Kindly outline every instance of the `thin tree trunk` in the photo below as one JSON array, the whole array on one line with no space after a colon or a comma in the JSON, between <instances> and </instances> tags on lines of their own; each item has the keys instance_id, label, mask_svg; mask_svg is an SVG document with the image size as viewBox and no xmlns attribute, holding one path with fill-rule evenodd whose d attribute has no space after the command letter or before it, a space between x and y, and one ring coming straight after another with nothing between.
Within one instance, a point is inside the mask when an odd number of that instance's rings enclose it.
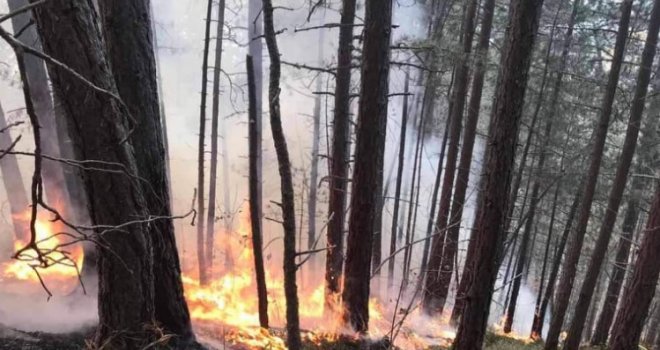
<instances>
[{"instance_id":1,"label":"thin tree trunk","mask_svg":"<svg viewBox=\"0 0 660 350\"><path fill-rule=\"evenodd\" d=\"M520 124L531 58L543 1L539 0L513 0L510 6L510 19L502 56L494 103L485 165L486 173L484 178L482 199L477 210L478 216L475 227L475 258L466 274L471 281L464 310L453 346L457 349L481 349L486 331L490 304L494 285L497 274L498 247L502 244L502 233L511 184L516 142Z\"/></svg>"},{"instance_id":2,"label":"thin tree trunk","mask_svg":"<svg viewBox=\"0 0 660 350\"><path fill-rule=\"evenodd\" d=\"M0 158L0 169L9 205L10 213L14 230L14 238L25 244L29 241L30 233L29 221L23 219L25 211L29 208L28 198L19 166L16 155L9 153ZM9 150L13 143L10 133L11 128L9 127L2 107L0 106L0 137L0 149L5 150Z\"/></svg>"},{"instance_id":3,"label":"thin tree trunk","mask_svg":"<svg viewBox=\"0 0 660 350\"><path fill-rule=\"evenodd\" d=\"M246 63L248 76L249 108L249 183L250 211L250 220L252 232L252 243L255 266L255 275L257 286L259 318L261 328L269 328L268 311L268 299L264 265L263 250L263 242L260 215L257 205L251 204L258 200L258 176L257 172L258 166L257 162L258 158L257 138L258 136L257 127L256 88L252 57L248 55L246 59Z\"/></svg>"},{"instance_id":4,"label":"thin tree trunk","mask_svg":"<svg viewBox=\"0 0 660 350\"><path fill-rule=\"evenodd\" d=\"M392 215L392 221L390 243L390 259L388 263L388 289L393 287L395 260L396 243L398 224L400 204L401 189L402 183L405 158L405 152L408 118L408 98L410 77L408 71L406 71L405 79L403 103L402 110L401 129L399 141L398 165L397 170L397 178L395 187L394 204Z\"/></svg>"},{"instance_id":5,"label":"thin tree trunk","mask_svg":"<svg viewBox=\"0 0 660 350\"><path fill-rule=\"evenodd\" d=\"M146 325L153 325L155 319L154 304L154 284L152 236L146 223L140 223L148 218L148 209L142 186L135 177L139 173L131 144L123 141L129 136L128 124L130 119L127 112L116 99L91 88L77 77L57 66L51 66L49 70L54 92L59 96L78 160L100 162L104 164L119 164L134 176L101 171L84 178L94 225L111 226L124 225L122 230L96 231L99 240L103 242L104 249L99 249L99 326L97 330L96 346L121 349L133 349L146 347L153 339L153 334ZM96 23L96 13L90 2L85 0L65 1L48 1L34 10L35 18L43 42L45 52L88 79L97 86L116 95L118 92L105 53L104 43ZM156 161L149 166L163 166ZM124 224L138 221L133 226ZM148 147L159 147L153 144Z\"/></svg>"},{"instance_id":6,"label":"thin tree trunk","mask_svg":"<svg viewBox=\"0 0 660 350\"><path fill-rule=\"evenodd\" d=\"M346 217L346 206L348 175L348 160L350 152L350 93L353 38L353 26L355 18L356 0L343 0L342 7L337 59L338 65L335 87L335 98L333 128L332 153L330 159L331 164L328 212L330 219L327 230L327 244L329 248L327 252L325 277L326 281L326 310L333 310L338 301L341 290L341 281L343 262L344 238L344 225Z\"/></svg>"},{"instance_id":7,"label":"thin tree trunk","mask_svg":"<svg viewBox=\"0 0 660 350\"><path fill-rule=\"evenodd\" d=\"M602 104L600 117L592 138L594 140L590 157L590 164L586 176L586 182L581 190L582 196L577 223L572 233L572 237L567 254L562 266L562 275L557 288L557 294L555 300L555 306L544 350L555 350L558 345L558 340L568 305L574 281L588 223L603 155L604 147L611 115L613 102L617 86L628 33L632 0L623 0L621 7L622 16L619 25L614 54L604 98Z\"/></svg>"},{"instance_id":8,"label":"thin tree trunk","mask_svg":"<svg viewBox=\"0 0 660 350\"><path fill-rule=\"evenodd\" d=\"M608 203L596 243L582 286L565 346L565 350L578 350L590 302L597 283L597 277L604 261L627 181L637 144L642 115L644 111L653 62L655 56L660 26L660 0L655 0L652 11L637 79L637 83L626 134L616 173L609 196Z\"/></svg>"},{"instance_id":9,"label":"thin tree trunk","mask_svg":"<svg viewBox=\"0 0 660 350\"><path fill-rule=\"evenodd\" d=\"M366 0L366 7L364 35L361 90L358 119L356 149L352 188L351 207L344 277L343 304L345 312L344 319L357 332L367 332L369 319L370 263L374 228L378 225L374 222L379 205L379 198L382 194L383 166L387 117L388 95L389 60L391 32L392 4L391 0Z\"/></svg>"},{"instance_id":10,"label":"thin tree trunk","mask_svg":"<svg viewBox=\"0 0 660 350\"><path fill-rule=\"evenodd\" d=\"M455 69L455 84L452 94L452 108L450 108L449 137L449 142L438 215L436 221L436 232L446 231L451 224L457 225L461 223L448 223L452 200L452 192L456 171L463 114L469 83L469 65L472 48L472 43L475 30L475 19L477 11L477 0L470 0L466 5L462 37L461 35L462 52ZM433 315L441 314L448 294L454 263L455 255L458 249L458 236L459 230L449 230L446 235L445 242L438 239L433 240L433 245L426 275L426 280L422 304L426 313Z\"/></svg>"},{"instance_id":11,"label":"thin tree trunk","mask_svg":"<svg viewBox=\"0 0 660 350\"><path fill-rule=\"evenodd\" d=\"M209 278L212 278L213 274L214 242L216 213L217 164L218 162L218 133L219 111L220 87L220 76L222 60L223 35L225 4L225 0L219 0L218 7L217 27L215 45L215 60L213 70L212 104L210 166L209 181L208 212L206 226L205 256L206 268L206 273ZM226 201L224 205L229 205ZM226 152L226 148L222 151Z\"/></svg>"},{"instance_id":12,"label":"thin tree trunk","mask_svg":"<svg viewBox=\"0 0 660 350\"><path fill-rule=\"evenodd\" d=\"M298 302L296 279L296 238L295 205L294 193L288 147L282 126L280 106L280 91L281 62L273 18L273 5L271 0L263 0L263 18L265 38L269 54L270 60L269 103L271 129L279 166L279 170L281 181L281 206L283 218L284 238L284 288L286 301L287 343L289 349L297 350L302 348L300 333Z\"/></svg>"},{"instance_id":13,"label":"thin tree trunk","mask_svg":"<svg viewBox=\"0 0 660 350\"><path fill-rule=\"evenodd\" d=\"M197 190L197 214L198 218L197 225L197 251L199 275L199 281L202 286L208 284L207 266L205 253L204 224L205 209L204 204L205 185L204 180L204 171L206 120L206 106L208 78L208 62L212 16L213 0L208 0L207 11L202 69L202 80L198 144L198 167Z\"/></svg>"},{"instance_id":14,"label":"thin tree trunk","mask_svg":"<svg viewBox=\"0 0 660 350\"><path fill-rule=\"evenodd\" d=\"M574 198L568 213L565 227L561 237L557 245L550 274L547 283L547 289L545 290L543 298L538 311L534 315L530 337L533 339L541 339L544 322L547 309L553 297L557 279L561 265L562 259L568 238L572 228L573 223L581 198L579 191ZM583 179L578 186L578 189L582 188Z\"/></svg>"},{"instance_id":15,"label":"thin tree trunk","mask_svg":"<svg viewBox=\"0 0 660 350\"><path fill-rule=\"evenodd\" d=\"M650 322L648 323L647 332L644 341L646 345L652 346L652 349L656 350L658 349L655 341L658 337L659 332L658 332L660 325L660 306L657 301L653 308Z\"/></svg>"},{"instance_id":16,"label":"thin tree trunk","mask_svg":"<svg viewBox=\"0 0 660 350\"><path fill-rule=\"evenodd\" d=\"M24 65L30 88L30 93L41 128L41 146L44 154L57 158L61 157L53 101L50 91L50 86L43 61L38 57L31 55L26 55ZM73 216L68 205L69 201L66 182L61 162L47 161L42 164L43 187L49 203L58 209L66 216ZM15 32L22 30L17 40L41 52L41 41L34 26L29 25L32 19L29 11L11 17L12 26ZM8 0L7 3L10 11L14 11L28 4L28 0Z\"/></svg>"},{"instance_id":17,"label":"thin tree trunk","mask_svg":"<svg viewBox=\"0 0 660 350\"><path fill-rule=\"evenodd\" d=\"M312 250L316 241L316 219L318 170L320 137L321 115L321 95L317 95L315 99L313 115L313 126L312 145L311 164L308 203L308 249ZM318 63L322 64L324 56L324 44L325 30L319 30L319 42ZM323 87L320 75L317 79L316 90L321 91Z\"/></svg>"},{"instance_id":18,"label":"thin tree trunk","mask_svg":"<svg viewBox=\"0 0 660 350\"><path fill-rule=\"evenodd\" d=\"M166 218L150 224L149 233L154 245L154 261L155 319L167 332L177 335L176 342L185 345L194 340L188 308L184 298L180 265L173 226L168 181L156 76L156 64L154 52L149 0L108 0L99 2L111 65L119 93L137 123L131 139L138 168L138 175L148 183L143 191L149 215Z\"/></svg>"},{"instance_id":19,"label":"thin tree trunk","mask_svg":"<svg viewBox=\"0 0 660 350\"><path fill-rule=\"evenodd\" d=\"M624 292L622 303L614 323L610 344L610 350L629 350L637 347L644 323L646 317L657 286L660 269L660 264L657 258L658 251L660 251L660 185L656 180L657 189L646 226L643 240L640 245L639 255L634 267L631 279Z\"/></svg>"},{"instance_id":20,"label":"thin tree trunk","mask_svg":"<svg viewBox=\"0 0 660 350\"><path fill-rule=\"evenodd\" d=\"M439 191L443 172L443 163L444 163L448 132L449 128L449 118L445 125L445 131L443 136L441 149L438 158L436 174L429 212L429 218L427 224L426 237L430 237L433 233L435 221L434 217L438 200ZM420 275L418 280L418 284L423 284L426 274L429 252L432 240L431 238L427 238L424 242L421 265L420 268Z\"/></svg>"}]
</instances>

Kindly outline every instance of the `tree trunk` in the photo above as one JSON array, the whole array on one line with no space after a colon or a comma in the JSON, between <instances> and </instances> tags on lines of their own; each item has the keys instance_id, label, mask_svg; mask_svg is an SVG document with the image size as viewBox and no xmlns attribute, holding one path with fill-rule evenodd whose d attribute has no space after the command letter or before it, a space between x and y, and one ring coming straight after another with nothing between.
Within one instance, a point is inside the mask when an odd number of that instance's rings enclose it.
<instances>
[{"instance_id":1,"label":"tree trunk","mask_svg":"<svg viewBox=\"0 0 660 350\"><path fill-rule=\"evenodd\" d=\"M584 186L581 190L582 196L577 223L572 233L572 237L567 254L562 266L562 275L558 285L555 306L544 350L555 350L558 345L558 340L568 306L587 227L596 187L611 115L613 102L617 86L628 33L632 0L623 0L621 7L621 17L612 64L602 104L600 117L592 138L593 142L590 158L590 162Z\"/></svg>"},{"instance_id":2,"label":"tree trunk","mask_svg":"<svg viewBox=\"0 0 660 350\"><path fill-rule=\"evenodd\" d=\"M215 59L213 70L212 107L211 132L211 139L209 184L208 207L208 212L206 224L206 231L205 250L206 274L210 279L213 274L214 242L216 211L217 166L218 160L218 135L219 113L220 85L220 76L222 60L223 34L224 23L225 1L220 0L218 4L218 15L216 24ZM226 207L228 202L224 202ZM222 151L226 152L226 148Z\"/></svg>"},{"instance_id":3,"label":"tree trunk","mask_svg":"<svg viewBox=\"0 0 660 350\"><path fill-rule=\"evenodd\" d=\"M2 178L6 192L14 231L14 238L24 243L29 242L30 236L29 220L23 220L25 211L29 208L28 198L19 166L16 155L12 154L5 154L0 160L0 170L2 173ZM7 150L11 147L14 141L11 137L10 132L11 128L8 125L4 112L0 106L0 137L0 149Z\"/></svg>"},{"instance_id":4,"label":"tree trunk","mask_svg":"<svg viewBox=\"0 0 660 350\"><path fill-rule=\"evenodd\" d=\"M24 65L30 88L30 93L41 128L41 146L44 154L57 158L61 157L53 101L50 91L50 86L43 60L32 55L26 55ZM65 217L72 219L74 213L70 211L67 187L61 162L47 161L42 163L42 175L44 189L49 203L62 212ZM22 30L22 33L16 38L24 44L41 51L41 41L34 26L29 25L32 19L29 11L10 18L15 32ZM14 11L28 4L28 0L8 0L7 3L10 11Z\"/></svg>"},{"instance_id":5,"label":"tree trunk","mask_svg":"<svg viewBox=\"0 0 660 350\"><path fill-rule=\"evenodd\" d=\"M278 161L281 184L281 206L283 218L284 238L284 288L286 301L287 343L289 349L297 350L302 347L300 334L298 302L296 279L296 238L295 205L294 193L288 147L282 126L280 106L280 91L281 64L273 18L273 5L271 0L263 0L263 8L264 32L270 60L269 102L270 122L275 149Z\"/></svg>"},{"instance_id":6,"label":"tree trunk","mask_svg":"<svg viewBox=\"0 0 660 350\"><path fill-rule=\"evenodd\" d=\"M99 171L85 174L84 183L87 192L94 225L110 226L125 225L121 230L96 230L97 239L104 245L99 251L99 326L97 333L96 345L123 349L144 347L152 341L153 337L147 329L154 321L154 276L152 266L152 235L148 233L148 225L140 220L148 219L148 211L142 187L135 176L139 174L131 143L122 141L128 137L129 115L116 98L92 89L77 77L57 66L49 66L54 90L62 103L77 159L83 161L101 162L105 164L120 164L130 175ZM95 21L96 15L91 3L85 0L65 1L48 1L34 10L36 23L44 43L45 52L88 79L97 86L116 95L117 91L109 65L105 58L104 43ZM160 167L162 163L155 162L147 166ZM134 225L124 224L138 220ZM153 144L148 147L159 147Z\"/></svg>"},{"instance_id":7,"label":"tree trunk","mask_svg":"<svg viewBox=\"0 0 660 350\"><path fill-rule=\"evenodd\" d=\"M208 77L208 63L211 29L213 0L209 0L207 6L207 15L205 27L205 33L203 57L202 70L202 80L198 144L198 161L197 206L197 214L198 218L197 225L197 251L199 275L199 281L202 286L208 284L207 266L205 253L204 224L205 209L204 204L205 185L204 180L205 139L206 127L206 108Z\"/></svg>"},{"instance_id":8,"label":"tree trunk","mask_svg":"<svg viewBox=\"0 0 660 350\"><path fill-rule=\"evenodd\" d=\"M388 263L388 288L392 288L394 285L393 283L394 275L396 244L399 214L401 190L404 170L406 139L407 135L408 113L408 98L410 77L408 71L406 71L404 90L404 94L402 110L401 129L399 141L398 163L397 172L397 178L395 187L394 204L392 215L392 221L390 243L390 259Z\"/></svg>"},{"instance_id":9,"label":"tree trunk","mask_svg":"<svg viewBox=\"0 0 660 350\"><path fill-rule=\"evenodd\" d=\"M246 63L248 76L249 108L249 121L248 125L249 131L249 187L250 209L250 219L252 234L252 243L255 266L255 276L257 285L258 303L260 326L263 328L269 328L268 313L268 300L264 266L263 249L263 242L260 215L257 205L253 205L258 199L258 158L257 154L259 153L257 139L258 138L256 109L256 88L252 57L248 55L246 59Z\"/></svg>"},{"instance_id":10,"label":"tree trunk","mask_svg":"<svg viewBox=\"0 0 660 350\"><path fill-rule=\"evenodd\" d=\"M370 263L376 210L380 210L379 198L382 194L383 166L387 117L390 40L391 36L392 4L390 0L366 0L362 71L362 77L357 132L355 162L352 187L351 207L344 276L343 305L345 310L344 319L357 332L367 332L369 317Z\"/></svg>"},{"instance_id":11,"label":"tree trunk","mask_svg":"<svg viewBox=\"0 0 660 350\"><path fill-rule=\"evenodd\" d=\"M327 231L327 243L328 249L326 259L326 309L332 310L338 301L338 297L341 290L341 282L344 244L343 240L344 232L346 197L348 174L348 160L350 152L350 93L352 54L353 29L356 7L356 0L343 0L337 57L338 65L335 87L335 102L334 109L333 132L330 179L330 188L328 209L329 221Z\"/></svg>"},{"instance_id":12,"label":"tree trunk","mask_svg":"<svg viewBox=\"0 0 660 350\"><path fill-rule=\"evenodd\" d=\"M649 82L658 39L658 32L660 28L660 0L655 0L652 11L637 79L637 84L631 108L627 131L615 176L609 195L608 203L596 243L582 286L565 346L565 350L578 350L590 302L597 284L597 277L604 261L611 236L623 196L637 144L641 120L644 111Z\"/></svg>"},{"instance_id":13,"label":"tree trunk","mask_svg":"<svg viewBox=\"0 0 660 350\"><path fill-rule=\"evenodd\" d=\"M436 232L446 231L453 225L460 225L460 223L448 222L452 200L452 192L456 170L463 114L469 83L469 65L472 48L472 43L475 30L475 19L477 11L477 0L470 0L466 5L465 15L463 24L463 33L461 37L462 52L455 69L455 84L452 95L452 108L450 108L449 141L438 214L436 220ZM424 311L431 315L441 314L448 294L454 263L455 255L458 249L459 230L448 230L444 242L439 239L434 239L428 267L426 274L426 281L422 303Z\"/></svg>"},{"instance_id":14,"label":"tree trunk","mask_svg":"<svg viewBox=\"0 0 660 350\"><path fill-rule=\"evenodd\" d=\"M317 204L319 151L320 139L321 106L322 98L319 94L315 99L313 115L313 126L312 145L311 164L309 188L308 203L308 249L312 250L316 241L316 210ZM319 43L318 62L322 66L324 55L324 44L325 30L319 30ZM323 87L323 81L319 75L316 82L316 90L321 91Z\"/></svg>"},{"instance_id":15,"label":"tree trunk","mask_svg":"<svg viewBox=\"0 0 660 350\"><path fill-rule=\"evenodd\" d=\"M624 292L622 303L614 323L610 344L610 350L626 350L636 348L638 344L643 327L658 281L658 275L660 271L660 264L656 256L660 250L660 185L656 192L646 226L643 240L640 245L639 255L634 267L631 279Z\"/></svg>"},{"instance_id":16,"label":"tree trunk","mask_svg":"<svg viewBox=\"0 0 660 350\"><path fill-rule=\"evenodd\" d=\"M627 268L634 232L639 218L640 204L646 181L641 177L633 177L626 210L622 225L621 237L617 246L617 250L603 306L591 341L591 345L602 345L606 343L615 313ZM640 141L635 173L643 173L645 169L656 169L658 165L658 152L656 147L658 140L658 113L660 113L660 99L654 98L649 107L649 116L643 128L642 137ZM660 80L656 80L654 91L660 91Z\"/></svg>"},{"instance_id":17,"label":"tree trunk","mask_svg":"<svg viewBox=\"0 0 660 350\"><path fill-rule=\"evenodd\" d=\"M489 133L489 143L486 151L485 174L483 181L483 194L477 210L478 218L475 224L475 258L466 274L470 280L464 311L453 346L458 349L481 349L486 331L490 304L494 284L497 274L497 252L502 240L502 233L511 183L517 136L519 130L530 63L543 0L513 0L510 6L510 18L500 68Z\"/></svg>"},{"instance_id":18,"label":"tree trunk","mask_svg":"<svg viewBox=\"0 0 660 350\"><path fill-rule=\"evenodd\" d=\"M254 73L255 97L255 115L256 161L256 191L255 200L250 203L251 206L255 207L258 215L259 224L263 229L263 198L262 194L263 178L262 174L263 150L262 144L263 138L263 110L262 106L263 102L263 45L261 37L263 33L263 23L260 19L262 8L262 0L248 0L248 22L247 24L249 41L248 48L248 53L252 58Z\"/></svg>"},{"instance_id":19,"label":"tree trunk","mask_svg":"<svg viewBox=\"0 0 660 350\"><path fill-rule=\"evenodd\" d=\"M556 252L554 256L551 270L547 283L547 288L544 293L540 306L534 315L530 337L533 339L541 339L546 312L549 305L554 294L556 283L568 237L572 229L573 222L581 199L579 191L574 198L568 213L565 226L556 248ZM582 188L583 179L578 186L578 189Z\"/></svg>"},{"instance_id":20,"label":"tree trunk","mask_svg":"<svg viewBox=\"0 0 660 350\"><path fill-rule=\"evenodd\" d=\"M176 341L186 344L194 340L188 308L184 299L180 265L173 226L168 181L156 76L156 66L151 31L150 0L112 0L99 2L110 63L117 86L119 94L137 123L131 139L138 168L138 175L148 183L143 191L149 215L164 218L149 225L149 231L154 247L154 268L155 312L156 320L168 333L177 334Z\"/></svg>"}]
</instances>

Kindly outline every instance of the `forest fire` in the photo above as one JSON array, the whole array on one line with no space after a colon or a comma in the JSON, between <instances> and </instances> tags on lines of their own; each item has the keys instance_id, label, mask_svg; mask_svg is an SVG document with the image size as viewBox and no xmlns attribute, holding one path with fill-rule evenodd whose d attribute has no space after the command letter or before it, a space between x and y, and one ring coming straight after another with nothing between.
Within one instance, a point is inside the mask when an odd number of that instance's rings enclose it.
<instances>
[{"instance_id":1,"label":"forest fire","mask_svg":"<svg viewBox=\"0 0 660 350\"><path fill-rule=\"evenodd\" d=\"M61 224L50 220L45 213L40 213L35 223L36 239L36 244L47 262L48 266L44 267L39 263L36 252L31 249L23 251L14 259L0 263L0 282L8 284L13 283L19 288L24 285L35 286L42 284L52 291L64 294L68 293L79 284L79 273L83 263L84 255L82 246L78 244L72 244L72 239L68 236L61 234L62 230ZM29 244L28 240L16 238L14 242L14 252L18 252ZM29 223L30 217L30 210L26 210L15 220Z\"/></svg>"},{"instance_id":2,"label":"forest fire","mask_svg":"<svg viewBox=\"0 0 660 350\"><path fill-rule=\"evenodd\" d=\"M211 338L236 345L240 348L261 349L286 349L283 332L279 331L285 326L285 306L284 283L281 270L277 268L278 264L268 264L266 271L269 306L268 310L271 330L259 328L258 300L254 270L254 264L248 211L244 210L236 229L230 233L222 232L223 238L215 247L218 255L216 267L209 282L205 285L200 284L193 271L187 271L183 278L186 299L190 308L191 316L199 332ZM376 298L371 298L369 305L370 311L370 338L374 339L391 338L393 333L398 333L395 343L403 348L426 348L431 345L446 345L455 335L454 331L449 329L438 322L425 322L419 310L412 310L399 332L392 327L392 310ZM357 341L358 337L343 324L340 315L324 312L325 306L324 284L322 280L307 279L299 278L303 281L299 286L299 311L304 341L313 344L322 344L342 340ZM410 331L418 326L427 332L421 336L419 331ZM308 268L301 275L311 275ZM396 316L401 317L401 312Z\"/></svg>"}]
</instances>

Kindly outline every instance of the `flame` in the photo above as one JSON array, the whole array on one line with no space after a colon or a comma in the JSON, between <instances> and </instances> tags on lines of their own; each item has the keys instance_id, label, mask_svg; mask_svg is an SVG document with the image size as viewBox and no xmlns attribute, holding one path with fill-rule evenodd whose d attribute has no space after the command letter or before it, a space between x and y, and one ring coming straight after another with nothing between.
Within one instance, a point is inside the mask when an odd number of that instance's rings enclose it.
<instances>
[{"instance_id":1,"label":"flame","mask_svg":"<svg viewBox=\"0 0 660 350\"><path fill-rule=\"evenodd\" d=\"M215 250L217 254L210 280L206 285L201 285L196 277L198 271L192 270L184 271L183 280L185 295L197 332L210 338L251 349L287 349L282 330L285 326L286 303L281 265L265 256L266 280L268 292L268 314L271 331L259 328L258 304L251 237L249 210L243 209L235 229L231 231L224 227L217 227ZM330 310L325 312L326 302L323 278L318 272L322 267L308 268L300 273L298 281L299 311L303 340L308 343L319 345L340 340L357 341L359 336L345 326L341 316L331 310L341 310L341 305L330 305ZM412 349L427 348L432 345L448 345L455 336L454 330L446 326L446 322L430 319L417 310L412 310L394 343L401 348ZM381 339L392 332L392 307L388 308L377 298L371 298L369 303L370 313L370 339ZM419 329L423 329L425 334L419 335ZM397 321L402 314L397 313ZM340 302L334 299L331 304Z\"/></svg>"},{"instance_id":2,"label":"flame","mask_svg":"<svg viewBox=\"0 0 660 350\"><path fill-rule=\"evenodd\" d=\"M48 289L63 293L70 292L79 282L79 272L82 267L84 256L81 244L71 244L72 238L58 233L65 231L61 224L48 219L45 214L39 213L35 225L37 247L45 255L48 262L48 267L41 266L37 258L37 253L32 249L25 250L19 254L18 258L5 262L0 263L0 283L15 282L19 285L23 284L30 285L40 285L39 276ZM15 239L13 249L17 252L27 246L29 242L19 239ZM28 209L14 219L29 223L32 212Z\"/></svg>"}]
</instances>

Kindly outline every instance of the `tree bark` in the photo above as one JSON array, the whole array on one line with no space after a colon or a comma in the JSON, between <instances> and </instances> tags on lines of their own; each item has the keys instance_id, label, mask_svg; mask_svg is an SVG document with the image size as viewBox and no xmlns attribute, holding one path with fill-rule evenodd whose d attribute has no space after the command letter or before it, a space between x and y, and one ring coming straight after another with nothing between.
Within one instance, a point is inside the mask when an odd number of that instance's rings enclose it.
<instances>
[{"instance_id":1,"label":"tree bark","mask_svg":"<svg viewBox=\"0 0 660 350\"><path fill-rule=\"evenodd\" d=\"M396 242L398 225L401 190L404 170L408 117L408 98L410 77L408 72L406 72L404 89L404 93L402 111L401 128L399 141L397 176L395 188L393 212L392 213L392 221L390 243L390 259L388 263L388 289L393 287L395 260Z\"/></svg>"},{"instance_id":2,"label":"tree bark","mask_svg":"<svg viewBox=\"0 0 660 350\"><path fill-rule=\"evenodd\" d=\"M205 253L204 220L205 213L204 200L205 189L204 176L205 143L206 125L206 109L208 78L208 61L210 41L212 16L213 0L209 0L207 6L207 15L205 27L205 33L202 68L202 80L198 144L198 167L197 190L197 214L198 218L197 225L197 251L199 275L199 281L202 286L208 284L208 277L206 267L207 266Z\"/></svg>"},{"instance_id":3,"label":"tree bark","mask_svg":"<svg viewBox=\"0 0 660 350\"><path fill-rule=\"evenodd\" d=\"M37 57L30 55L26 55L24 65L30 88L30 93L41 128L41 144L44 154L57 158L61 157L58 131L52 96L50 90L50 86L44 63ZM65 215L73 218L73 213L67 205L69 201L66 182L64 176L63 168L60 162L48 161L42 163L42 175L44 189L49 203L60 210ZM34 26L29 25L32 19L29 11L10 18L15 32L22 31L17 39L23 43L37 50L42 50L41 41ZM28 0L8 0L7 3L10 11L14 11L28 4Z\"/></svg>"},{"instance_id":4,"label":"tree bark","mask_svg":"<svg viewBox=\"0 0 660 350\"><path fill-rule=\"evenodd\" d=\"M362 77L357 132L355 162L352 189L351 208L344 275L343 305L345 310L344 319L357 332L367 332L369 317L370 264L373 234L375 227L376 210L380 210L379 198L382 194L383 170L388 100L389 57L390 49L392 10L392 0L366 0L362 71Z\"/></svg>"},{"instance_id":5,"label":"tree bark","mask_svg":"<svg viewBox=\"0 0 660 350\"><path fill-rule=\"evenodd\" d=\"M585 276L576 306L568 337L565 344L565 350L578 350L589 307L597 282L597 278L605 257L624 192L637 144L641 121L644 110L658 38L658 32L660 28L660 0L655 0L652 11L641 61L626 134L615 177L610 192L607 207L594 249Z\"/></svg>"},{"instance_id":6,"label":"tree bark","mask_svg":"<svg viewBox=\"0 0 660 350\"><path fill-rule=\"evenodd\" d=\"M628 264L633 239L633 234L637 225L640 211L640 203L646 182L644 178L636 176L632 179L629 198L622 225L621 237L617 246L615 258L603 306L591 341L592 345L604 345L607 340L615 314ZM643 173L645 169L654 169L658 168L659 152L656 147L658 140L658 115L660 111L660 99L654 98L649 107L649 116L646 121L638 149L638 158L636 162L635 173ZM660 80L656 79L654 91L660 91Z\"/></svg>"},{"instance_id":7,"label":"tree bark","mask_svg":"<svg viewBox=\"0 0 660 350\"><path fill-rule=\"evenodd\" d=\"M7 197L14 231L14 238L24 243L28 242L30 238L30 232L29 221L23 219L25 211L29 208L28 196L23 181L16 155L12 154L5 154L0 160L0 169L4 186L7 193ZM0 105L0 130L4 130L0 134L0 149L5 150L9 150L13 143L10 133L11 128L9 127L2 107Z\"/></svg>"},{"instance_id":8,"label":"tree bark","mask_svg":"<svg viewBox=\"0 0 660 350\"><path fill-rule=\"evenodd\" d=\"M170 197L156 76L156 64L154 52L149 0L112 0L99 2L110 63L120 96L126 104L137 124L131 138L139 176L147 182L143 191L149 215L166 218L150 224L149 231L154 247L154 267L155 313L156 321L169 333L177 335L176 341L186 345L194 340L189 313L183 293L180 265L172 220Z\"/></svg>"},{"instance_id":9,"label":"tree bark","mask_svg":"<svg viewBox=\"0 0 660 350\"><path fill-rule=\"evenodd\" d=\"M269 104L271 130L278 162L281 184L281 206L283 218L284 238L284 287L286 302L287 342L289 349L297 350L302 348L300 333L298 302L296 279L296 238L295 205L294 193L288 147L282 126L280 106L280 90L281 64L273 18L273 5L271 0L263 0L263 14L265 39L270 59Z\"/></svg>"},{"instance_id":10,"label":"tree bark","mask_svg":"<svg viewBox=\"0 0 660 350\"><path fill-rule=\"evenodd\" d=\"M258 158L257 154L259 153L257 140L258 136L257 123L256 92L256 88L252 57L248 54L246 61L248 80L249 106L249 182L250 214L250 219L252 234L252 243L255 266L255 276L257 285L258 303L260 326L263 328L269 328L268 311L268 300L264 266L263 249L263 241L260 216L257 204L253 205L258 199Z\"/></svg>"},{"instance_id":11,"label":"tree bark","mask_svg":"<svg viewBox=\"0 0 660 350\"><path fill-rule=\"evenodd\" d=\"M577 223L572 233L572 237L567 254L562 266L562 275L558 285L555 306L546 341L545 350L555 350L558 345L558 340L568 305L584 240L586 230L589 219L599 173L612 110L613 101L618 83L629 27L630 15L632 4L632 0L623 0L621 8L622 15L619 24L614 54L604 98L602 104L600 117L593 134L593 143L590 158L590 164L586 176L586 182L581 190L582 196Z\"/></svg>"},{"instance_id":12,"label":"tree bark","mask_svg":"<svg viewBox=\"0 0 660 350\"><path fill-rule=\"evenodd\" d=\"M625 350L637 347L643 327L658 281L658 275L660 271L660 264L656 256L660 250L660 185L656 190L656 192L646 226L643 240L640 245L639 255L634 267L631 279L624 292L622 303L614 323L610 344L610 350Z\"/></svg>"},{"instance_id":13,"label":"tree bark","mask_svg":"<svg viewBox=\"0 0 660 350\"><path fill-rule=\"evenodd\" d=\"M218 4L218 10L216 26L215 53L215 59L213 69L212 108L211 131L211 139L209 185L208 208L206 225L205 258L206 265L205 267L207 276L213 276L214 241L215 237L216 201L218 150L218 135L219 113L220 85L220 76L222 61L223 33L224 23L225 1L220 0ZM230 205L226 201L225 206ZM226 148L222 151L226 152Z\"/></svg>"},{"instance_id":14,"label":"tree bark","mask_svg":"<svg viewBox=\"0 0 660 350\"><path fill-rule=\"evenodd\" d=\"M436 232L446 231L451 225L460 225L460 223L448 222L452 201L452 191L455 179L461 129L464 107L469 85L469 67L473 38L475 30L475 19L477 11L477 0L470 0L466 5L466 11L463 24L463 33L461 37L462 53L456 66L455 79L455 84L452 95L452 106L450 110L449 135L449 141L438 214L436 220ZM448 230L444 242L439 239L434 239L426 275L426 280L422 304L425 312L432 315L441 314L448 294L454 263L455 255L458 249L459 230Z\"/></svg>"},{"instance_id":15,"label":"tree bark","mask_svg":"<svg viewBox=\"0 0 660 350\"><path fill-rule=\"evenodd\" d=\"M326 284L326 309L333 310L338 300L341 289L341 278L344 258L343 254L344 248L344 225L346 217L345 211L348 174L348 160L350 152L349 142L350 118L350 94L353 35L353 26L355 18L356 0L342 0L341 25L339 35L338 52L337 56L338 66L335 85L335 92L332 146L329 201L328 208L328 214L330 218L327 231L327 241L328 249L326 259L326 270L325 274Z\"/></svg>"},{"instance_id":16,"label":"tree bark","mask_svg":"<svg viewBox=\"0 0 660 350\"><path fill-rule=\"evenodd\" d=\"M101 171L84 173L84 181L94 225L110 226L125 225L121 230L105 230L97 229L96 234L103 247L99 252L99 325L97 332L96 345L112 348L141 348L150 343L153 337L147 326L153 324L155 318L154 305L154 288L152 236L143 220L148 218L147 203L143 195L143 189L137 178L138 170L132 144L124 141L129 133L129 115L116 98L92 89L77 77L59 67L50 65L49 69L54 91L62 102L77 159L83 161L101 162L105 164L120 164L130 175ZM44 43L45 52L88 79L97 86L116 95L117 91L109 65L105 58L104 44L95 20L95 11L90 1L83 0L67 1L57 0L44 3L34 10L36 23Z\"/></svg>"},{"instance_id":17,"label":"tree bark","mask_svg":"<svg viewBox=\"0 0 660 350\"><path fill-rule=\"evenodd\" d=\"M464 311L453 346L458 349L481 349L486 331L492 292L497 273L497 252L502 240L502 232L511 184L516 142L524 103L524 98L533 48L543 1L539 0L513 0L510 6L510 18L500 68L489 133L489 143L486 151L485 174L483 181L483 194L477 210L478 216L475 227L475 258L468 270L470 281Z\"/></svg>"}]
</instances>

